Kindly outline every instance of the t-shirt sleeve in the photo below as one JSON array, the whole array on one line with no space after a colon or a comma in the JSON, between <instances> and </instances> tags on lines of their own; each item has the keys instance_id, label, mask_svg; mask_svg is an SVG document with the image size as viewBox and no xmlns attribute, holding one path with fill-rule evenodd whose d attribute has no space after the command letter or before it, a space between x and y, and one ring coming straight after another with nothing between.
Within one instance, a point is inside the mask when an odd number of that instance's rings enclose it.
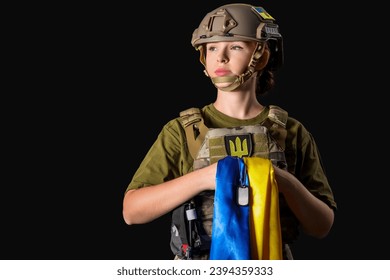
<instances>
[{"instance_id":1,"label":"t-shirt sleeve","mask_svg":"<svg viewBox=\"0 0 390 280\"><path fill-rule=\"evenodd\" d=\"M290 148L287 148L286 153L290 153L288 157L289 159L296 159L288 163L289 167L289 171L293 173L311 193L325 203L330 207L336 211L337 207L331 187L328 180L318 147L313 136L303 125L297 122L289 128L296 133L291 133L297 137L294 139L289 139L290 143Z\"/></svg>"},{"instance_id":2,"label":"t-shirt sleeve","mask_svg":"<svg viewBox=\"0 0 390 280\"><path fill-rule=\"evenodd\" d=\"M173 179L189 172L191 158L186 143L185 133L178 118L169 122L163 127L154 143L150 148L134 175L126 190L137 189L145 186L156 185Z\"/></svg>"}]
</instances>

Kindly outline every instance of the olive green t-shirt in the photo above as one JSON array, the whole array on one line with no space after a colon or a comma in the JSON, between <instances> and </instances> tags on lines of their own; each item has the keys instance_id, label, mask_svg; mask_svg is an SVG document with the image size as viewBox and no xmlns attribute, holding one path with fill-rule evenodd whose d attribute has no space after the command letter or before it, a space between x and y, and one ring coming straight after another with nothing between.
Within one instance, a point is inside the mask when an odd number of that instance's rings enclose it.
<instances>
[{"instance_id":1,"label":"olive green t-shirt","mask_svg":"<svg viewBox=\"0 0 390 280\"><path fill-rule=\"evenodd\" d=\"M192 171L193 160L190 154L187 144L185 131L182 125L179 117L169 121L162 129L154 143L149 150L134 175L126 190L135 189L147 186L159 184L173 179ZM337 207L332 191L325 173L317 146L313 137L300 122L289 116L286 124L287 132L285 154L287 163L288 171L294 175L311 193L336 211ZM212 103L203 107L202 110L205 125L209 128L229 128L250 125L260 124L267 118L269 110L268 106L255 118L243 120L232 118L216 110ZM297 222L295 218L282 197L280 205L280 211L283 236L287 243L294 240L298 236ZM294 224L295 229L292 231L286 229Z\"/></svg>"}]
</instances>

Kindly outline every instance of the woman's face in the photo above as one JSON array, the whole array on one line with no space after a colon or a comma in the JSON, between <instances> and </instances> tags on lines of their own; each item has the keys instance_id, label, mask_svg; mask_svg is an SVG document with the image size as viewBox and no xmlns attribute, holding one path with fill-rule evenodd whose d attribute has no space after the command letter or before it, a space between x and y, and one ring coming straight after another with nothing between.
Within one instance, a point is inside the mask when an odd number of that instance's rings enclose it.
<instances>
[{"instance_id":1,"label":"woman's face","mask_svg":"<svg viewBox=\"0 0 390 280\"><path fill-rule=\"evenodd\" d=\"M238 76L246 71L251 58L254 51L256 47L256 43L252 41L234 41L232 42L211 42L206 44L206 70L208 74L211 78L217 77L230 76ZM222 84L230 84L225 82L226 83L219 83L219 86L226 86Z\"/></svg>"}]
</instances>

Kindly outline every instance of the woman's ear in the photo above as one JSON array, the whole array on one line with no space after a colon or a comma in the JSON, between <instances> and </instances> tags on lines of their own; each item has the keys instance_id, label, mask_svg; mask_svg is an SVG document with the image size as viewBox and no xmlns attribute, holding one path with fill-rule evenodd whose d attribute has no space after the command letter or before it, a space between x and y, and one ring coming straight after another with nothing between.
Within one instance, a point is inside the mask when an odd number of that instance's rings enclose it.
<instances>
[{"instance_id":1,"label":"woman's ear","mask_svg":"<svg viewBox=\"0 0 390 280\"><path fill-rule=\"evenodd\" d=\"M258 71L262 70L267 64L269 60L270 54L270 52L268 48L265 48L263 52L263 53L259 59L259 60L255 68Z\"/></svg>"}]
</instances>

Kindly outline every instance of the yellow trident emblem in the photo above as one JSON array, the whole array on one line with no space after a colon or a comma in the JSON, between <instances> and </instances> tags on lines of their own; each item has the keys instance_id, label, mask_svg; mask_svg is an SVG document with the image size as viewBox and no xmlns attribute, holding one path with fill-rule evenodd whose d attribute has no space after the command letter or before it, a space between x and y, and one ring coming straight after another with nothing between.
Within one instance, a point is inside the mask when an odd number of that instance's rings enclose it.
<instances>
[{"instance_id":1,"label":"yellow trident emblem","mask_svg":"<svg viewBox=\"0 0 390 280\"><path fill-rule=\"evenodd\" d=\"M234 136L229 136L229 137L225 139L228 152L231 156L235 156L241 158L247 156L249 156L251 152L251 144L249 135L236 135Z\"/></svg>"}]
</instances>

